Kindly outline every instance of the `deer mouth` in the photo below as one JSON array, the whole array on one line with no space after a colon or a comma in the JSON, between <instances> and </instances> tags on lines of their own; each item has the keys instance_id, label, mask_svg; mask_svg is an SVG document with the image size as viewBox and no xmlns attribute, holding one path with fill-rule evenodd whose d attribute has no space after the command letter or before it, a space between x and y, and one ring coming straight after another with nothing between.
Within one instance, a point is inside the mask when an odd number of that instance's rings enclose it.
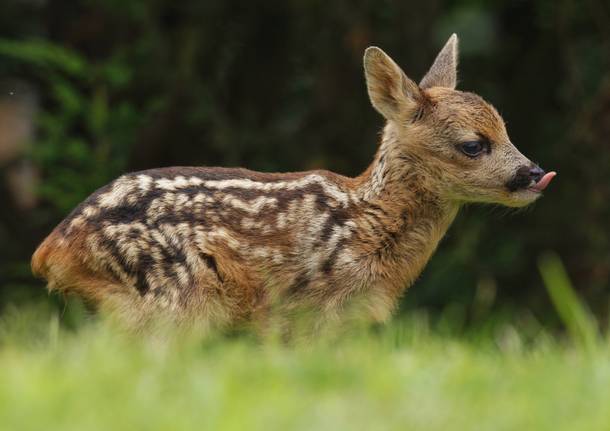
<instances>
[{"instance_id":1,"label":"deer mouth","mask_svg":"<svg viewBox=\"0 0 610 431\"><path fill-rule=\"evenodd\" d=\"M540 193L544 191L548 186L552 180L557 174L553 171L546 173L540 180L533 185L528 187L528 190L538 193Z\"/></svg>"}]
</instances>

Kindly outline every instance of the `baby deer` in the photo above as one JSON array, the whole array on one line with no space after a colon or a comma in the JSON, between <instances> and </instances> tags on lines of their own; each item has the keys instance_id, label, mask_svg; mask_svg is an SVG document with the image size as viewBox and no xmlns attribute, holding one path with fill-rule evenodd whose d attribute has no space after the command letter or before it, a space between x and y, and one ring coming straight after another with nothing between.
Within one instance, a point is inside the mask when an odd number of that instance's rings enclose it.
<instances>
[{"instance_id":1,"label":"baby deer","mask_svg":"<svg viewBox=\"0 0 610 431\"><path fill-rule=\"evenodd\" d=\"M73 293L98 306L112 310L136 327L164 316L179 325L227 325L264 321L272 310L314 309L321 320L340 315L353 303L359 314L377 322L387 320L403 292L415 281L464 202L487 202L521 207L538 199L556 173L546 173L524 156L511 144L502 119L495 109L477 95L456 90L457 36L452 35L419 85L412 81L389 56L376 46L367 48L363 58L368 93L373 106L386 120L380 146L372 163L361 176L350 178L322 170L293 173L261 173L239 168L172 167L126 174L92 194L56 227L33 254L32 272L47 279L50 290Z\"/></svg>"}]
</instances>

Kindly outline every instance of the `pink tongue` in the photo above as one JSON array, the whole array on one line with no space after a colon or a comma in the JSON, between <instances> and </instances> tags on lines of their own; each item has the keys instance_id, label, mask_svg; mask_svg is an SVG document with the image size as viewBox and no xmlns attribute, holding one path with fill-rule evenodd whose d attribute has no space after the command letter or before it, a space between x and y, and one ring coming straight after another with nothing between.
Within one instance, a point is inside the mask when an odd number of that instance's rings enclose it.
<instances>
[{"instance_id":1,"label":"pink tongue","mask_svg":"<svg viewBox=\"0 0 610 431\"><path fill-rule=\"evenodd\" d=\"M535 190L542 192L541 191L545 190L552 180L556 175L556 172L552 171L547 173L534 185L530 187Z\"/></svg>"}]
</instances>

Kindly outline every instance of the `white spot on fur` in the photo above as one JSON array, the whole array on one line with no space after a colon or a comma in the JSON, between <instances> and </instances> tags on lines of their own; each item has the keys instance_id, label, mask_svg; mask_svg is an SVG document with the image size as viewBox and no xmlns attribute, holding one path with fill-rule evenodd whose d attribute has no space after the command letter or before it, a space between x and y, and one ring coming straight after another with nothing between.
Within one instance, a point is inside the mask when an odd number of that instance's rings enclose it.
<instances>
[{"instance_id":1,"label":"white spot on fur","mask_svg":"<svg viewBox=\"0 0 610 431\"><path fill-rule=\"evenodd\" d=\"M99 208L89 205L84 208L82 212L83 215L88 218L96 216L99 214Z\"/></svg>"},{"instance_id":2,"label":"white spot on fur","mask_svg":"<svg viewBox=\"0 0 610 431\"><path fill-rule=\"evenodd\" d=\"M189 178L189 185L194 186L198 186L202 184L203 182L204 181L200 178L196 177L192 176L194 177Z\"/></svg>"},{"instance_id":3,"label":"white spot on fur","mask_svg":"<svg viewBox=\"0 0 610 431\"><path fill-rule=\"evenodd\" d=\"M100 195L98 199L99 205L104 208L114 207L120 205L125 198L129 193L133 191L134 187L134 182L127 177L123 176L116 180L113 184L111 190L107 192Z\"/></svg>"},{"instance_id":4,"label":"white spot on fur","mask_svg":"<svg viewBox=\"0 0 610 431\"><path fill-rule=\"evenodd\" d=\"M279 265L283 263L284 263L284 258L283 254L277 251L273 253L272 260L274 264Z\"/></svg>"},{"instance_id":5,"label":"white spot on fur","mask_svg":"<svg viewBox=\"0 0 610 431\"><path fill-rule=\"evenodd\" d=\"M277 198L270 198L265 196L261 196L249 202L245 201L239 199L233 195L227 194L222 199L223 203L233 206L233 207L244 211L254 215L259 213L263 207L267 206L267 205L273 208L277 205Z\"/></svg>"},{"instance_id":6,"label":"white spot on fur","mask_svg":"<svg viewBox=\"0 0 610 431\"><path fill-rule=\"evenodd\" d=\"M277 221L276 219L276 224L278 229L283 229L285 228L287 223L286 218L286 214L282 212L281 212L276 215Z\"/></svg>"},{"instance_id":7,"label":"white spot on fur","mask_svg":"<svg viewBox=\"0 0 610 431\"><path fill-rule=\"evenodd\" d=\"M143 192L148 192L150 189L153 183L153 178L147 175L141 174L136 177L138 188L138 189Z\"/></svg>"},{"instance_id":8,"label":"white spot on fur","mask_svg":"<svg viewBox=\"0 0 610 431\"><path fill-rule=\"evenodd\" d=\"M82 227L80 226L84 225L86 220L84 216L80 215L82 216L78 216L71 220L70 225L69 224L70 229Z\"/></svg>"},{"instance_id":9,"label":"white spot on fur","mask_svg":"<svg viewBox=\"0 0 610 431\"><path fill-rule=\"evenodd\" d=\"M241 244L237 239L235 239L231 232L224 228L220 227L208 233L208 240L215 242L223 242L229 247L235 250L239 249Z\"/></svg>"},{"instance_id":10,"label":"white spot on fur","mask_svg":"<svg viewBox=\"0 0 610 431\"><path fill-rule=\"evenodd\" d=\"M188 287L190 281L190 277L188 272L184 266L178 263L173 264L173 269L176 274L178 284L184 287Z\"/></svg>"},{"instance_id":11,"label":"white spot on fur","mask_svg":"<svg viewBox=\"0 0 610 431\"><path fill-rule=\"evenodd\" d=\"M266 258L270 256L271 252L269 248L263 247L256 247L252 252L252 256L258 258Z\"/></svg>"}]
</instances>

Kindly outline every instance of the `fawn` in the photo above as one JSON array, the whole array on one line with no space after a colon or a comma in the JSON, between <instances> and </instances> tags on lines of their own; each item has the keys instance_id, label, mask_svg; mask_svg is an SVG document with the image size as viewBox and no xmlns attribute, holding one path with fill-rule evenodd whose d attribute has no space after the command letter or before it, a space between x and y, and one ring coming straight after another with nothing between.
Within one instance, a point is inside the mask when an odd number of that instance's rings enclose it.
<instances>
[{"instance_id":1,"label":"fawn","mask_svg":"<svg viewBox=\"0 0 610 431\"><path fill-rule=\"evenodd\" d=\"M355 303L359 314L373 321L386 321L403 292L415 281L464 202L485 202L524 207L538 198L556 173L544 171L521 154L510 141L502 119L493 107L475 94L456 90L458 39L452 35L419 85L409 79L394 61L378 47L369 47L364 54L365 80L372 105L386 120L380 145L372 164L358 177L350 178L322 170L292 173L261 173L239 168L172 167L126 174L92 194L56 227L33 254L32 272L47 279L49 289L73 294L118 314L135 328L162 315L179 325L227 325L265 320L275 303L280 309L293 310L303 306L316 311L322 320L339 316Z\"/></svg>"}]
</instances>

